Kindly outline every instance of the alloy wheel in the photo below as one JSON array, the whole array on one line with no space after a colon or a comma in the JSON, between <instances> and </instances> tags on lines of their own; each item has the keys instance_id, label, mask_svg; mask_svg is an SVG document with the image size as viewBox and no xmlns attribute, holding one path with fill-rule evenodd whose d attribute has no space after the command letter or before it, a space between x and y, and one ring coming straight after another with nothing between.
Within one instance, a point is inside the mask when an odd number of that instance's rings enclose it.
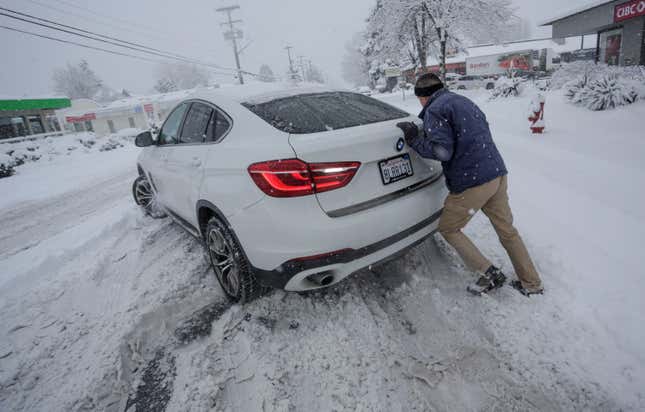
<instances>
[{"instance_id":1,"label":"alloy wheel","mask_svg":"<svg viewBox=\"0 0 645 412\"><path fill-rule=\"evenodd\" d=\"M238 267L231 247L220 230L213 228L208 234L208 250L212 265L216 275L222 287L228 295L235 297L239 294L239 290L240 284Z\"/></svg>"},{"instance_id":2,"label":"alloy wheel","mask_svg":"<svg viewBox=\"0 0 645 412\"><path fill-rule=\"evenodd\" d=\"M154 196L149 182L146 178L142 178L137 180L135 184L134 191L135 202L144 208L148 208L151 204L154 198Z\"/></svg>"}]
</instances>

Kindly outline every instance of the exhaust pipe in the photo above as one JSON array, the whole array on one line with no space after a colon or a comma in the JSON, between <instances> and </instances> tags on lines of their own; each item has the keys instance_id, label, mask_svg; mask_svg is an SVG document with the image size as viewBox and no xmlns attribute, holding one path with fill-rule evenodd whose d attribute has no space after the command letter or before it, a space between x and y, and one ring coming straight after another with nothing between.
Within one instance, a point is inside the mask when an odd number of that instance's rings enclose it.
<instances>
[{"instance_id":1,"label":"exhaust pipe","mask_svg":"<svg viewBox=\"0 0 645 412\"><path fill-rule=\"evenodd\" d=\"M307 279L315 284L319 286L327 286L334 282L334 277L332 273L328 271L326 272L322 272L314 274L307 276Z\"/></svg>"}]
</instances>

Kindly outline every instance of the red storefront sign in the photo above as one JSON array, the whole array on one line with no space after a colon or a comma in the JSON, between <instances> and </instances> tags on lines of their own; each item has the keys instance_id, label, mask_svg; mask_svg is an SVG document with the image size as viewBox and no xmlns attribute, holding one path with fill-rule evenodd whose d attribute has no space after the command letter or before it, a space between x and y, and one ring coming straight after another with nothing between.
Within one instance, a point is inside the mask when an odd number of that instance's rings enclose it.
<instances>
[{"instance_id":1,"label":"red storefront sign","mask_svg":"<svg viewBox=\"0 0 645 412\"><path fill-rule=\"evenodd\" d=\"M79 123L96 119L96 117L95 113L87 113L81 116L66 116L65 119L67 123Z\"/></svg>"},{"instance_id":2,"label":"red storefront sign","mask_svg":"<svg viewBox=\"0 0 645 412\"><path fill-rule=\"evenodd\" d=\"M148 113L154 112L153 111L153 105L151 104L144 104L144 111Z\"/></svg>"},{"instance_id":3,"label":"red storefront sign","mask_svg":"<svg viewBox=\"0 0 645 412\"><path fill-rule=\"evenodd\" d=\"M636 17L645 15L645 0L632 0L632 1L615 6L614 15L614 22L620 22Z\"/></svg>"}]
</instances>

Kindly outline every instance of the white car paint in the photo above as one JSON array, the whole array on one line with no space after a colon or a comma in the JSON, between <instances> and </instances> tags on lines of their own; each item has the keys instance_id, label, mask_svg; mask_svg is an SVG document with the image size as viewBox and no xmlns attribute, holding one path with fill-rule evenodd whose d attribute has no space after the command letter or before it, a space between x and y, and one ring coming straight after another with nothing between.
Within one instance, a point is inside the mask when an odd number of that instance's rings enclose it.
<instances>
[{"instance_id":1,"label":"white car paint","mask_svg":"<svg viewBox=\"0 0 645 412\"><path fill-rule=\"evenodd\" d=\"M155 145L143 149L138 161L140 167L151 179L162 204L174 218L199 230L197 206L199 200L205 200L215 205L228 221L252 266L262 271L279 271L282 264L293 259L312 256L349 248L357 250L394 236L433 216L438 217L446 192L439 163L422 159L407 146L400 152L394 147L403 134L395 125L401 121L419 121L415 116L361 126L309 134L291 134L278 130L241 104L245 102L267 102L281 97L331 91L323 88L286 88L282 86L265 86L260 92L255 85L251 87L224 88L194 94L186 101L203 101L215 106L231 118L232 126L223 139L216 143ZM266 195L250 177L248 167L257 162L295 158L308 162L360 161L361 165L356 174L347 186L327 192L297 197L282 198ZM305 290L321 287L306 279L307 275L325 270L334 272L334 284L357 270L384 259L413 244L436 230L438 219L429 224L368 254L348 262L337 263L296 274L284 287L288 290ZM405 153L410 153L414 175L389 185L383 185L377 161ZM334 212L408 188L424 180L433 182L420 189L366 209L335 217L330 216Z\"/></svg>"}]
</instances>

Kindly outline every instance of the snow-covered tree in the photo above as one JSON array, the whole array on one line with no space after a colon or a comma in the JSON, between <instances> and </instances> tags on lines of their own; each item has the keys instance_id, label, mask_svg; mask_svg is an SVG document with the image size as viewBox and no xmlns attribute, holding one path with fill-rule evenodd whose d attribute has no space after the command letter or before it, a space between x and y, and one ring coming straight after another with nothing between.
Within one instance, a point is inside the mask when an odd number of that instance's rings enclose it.
<instances>
[{"instance_id":1,"label":"snow-covered tree","mask_svg":"<svg viewBox=\"0 0 645 412\"><path fill-rule=\"evenodd\" d=\"M310 82L321 83L325 83L324 75L323 74L320 70L319 68L312 64L310 64L305 67L305 79Z\"/></svg>"},{"instance_id":2,"label":"snow-covered tree","mask_svg":"<svg viewBox=\"0 0 645 412\"><path fill-rule=\"evenodd\" d=\"M122 94L111 88L106 86L101 86L97 93L94 95L93 99L101 103L108 103L120 99L124 97Z\"/></svg>"},{"instance_id":3,"label":"snow-covered tree","mask_svg":"<svg viewBox=\"0 0 645 412\"><path fill-rule=\"evenodd\" d=\"M368 16L367 23L366 41L361 51L369 60L371 66L382 64L387 59L392 59L404 65L409 65L415 67L426 67L429 48L435 34L431 30L427 15L423 12L423 1L401 0L378 0Z\"/></svg>"},{"instance_id":4,"label":"snow-covered tree","mask_svg":"<svg viewBox=\"0 0 645 412\"><path fill-rule=\"evenodd\" d=\"M195 65L183 63L164 63L159 67L158 72L157 83L155 87L161 83L169 85L173 84L177 89L181 90L190 89L201 86L207 86L210 79L210 75L208 71Z\"/></svg>"},{"instance_id":5,"label":"snow-covered tree","mask_svg":"<svg viewBox=\"0 0 645 412\"><path fill-rule=\"evenodd\" d=\"M177 91L178 89L177 85L175 84L173 80L166 78L162 78L158 79L156 83L155 82L154 90L160 93L166 93L174 91Z\"/></svg>"},{"instance_id":6,"label":"snow-covered tree","mask_svg":"<svg viewBox=\"0 0 645 412\"><path fill-rule=\"evenodd\" d=\"M86 60L82 60L77 64L73 65L69 63L63 68L55 69L52 77L53 79L55 92L62 94L72 99L85 98L93 99L102 87L102 82L90 67Z\"/></svg>"},{"instance_id":7,"label":"snow-covered tree","mask_svg":"<svg viewBox=\"0 0 645 412\"><path fill-rule=\"evenodd\" d=\"M259 69L259 73L258 80L265 82L274 82L276 81L275 76L272 70L267 64L263 64Z\"/></svg>"},{"instance_id":8,"label":"snow-covered tree","mask_svg":"<svg viewBox=\"0 0 645 412\"><path fill-rule=\"evenodd\" d=\"M428 52L439 59L441 77L445 78L445 62L448 49L459 51L464 50L467 44L475 43L482 39L495 39L503 36L507 30L507 24L512 15L510 0L378 0L368 19L368 36L364 49L366 56L377 56L381 59L388 57L407 65L426 67Z\"/></svg>"},{"instance_id":9,"label":"snow-covered tree","mask_svg":"<svg viewBox=\"0 0 645 412\"><path fill-rule=\"evenodd\" d=\"M342 59L341 66L343 79L354 86L362 86L369 85L373 87L369 75L369 62L365 55L361 51L365 38L364 33L356 33L349 42L346 43L345 48L345 53Z\"/></svg>"}]
</instances>

